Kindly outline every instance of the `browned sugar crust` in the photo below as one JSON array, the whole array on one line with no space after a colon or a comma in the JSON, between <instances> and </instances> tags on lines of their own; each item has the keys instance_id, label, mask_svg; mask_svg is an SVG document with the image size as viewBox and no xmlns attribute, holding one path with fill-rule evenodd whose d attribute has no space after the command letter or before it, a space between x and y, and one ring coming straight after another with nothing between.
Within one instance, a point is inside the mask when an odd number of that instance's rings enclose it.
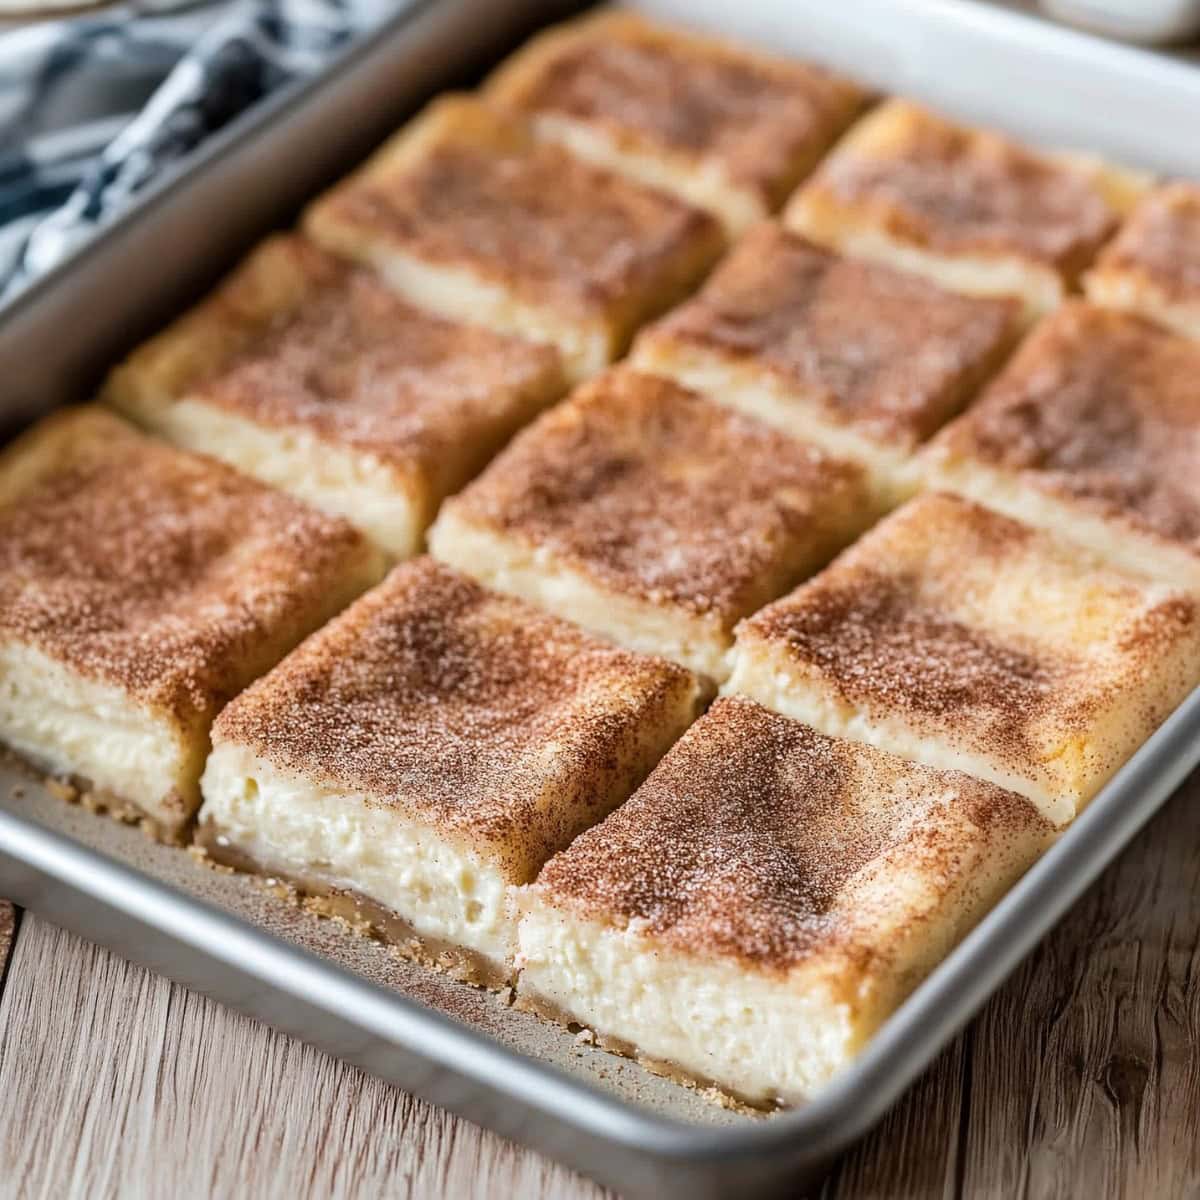
<instances>
[{"instance_id":1,"label":"browned sugar crust","mask_svg":"<svg viewBox=\"0 0 1200 1200\"><path fill-rule=\"evenodd\" d=\"M629 801L544 866L536 885L543 898L588 918L624 926L634 921L650 937L690 954L736 958L758 970L785 971L816 954L834 952L866 971L888 950L871 936L872 921L854 884L859 872L882 855L900 848L917 858L932 888L950 889L964 848L961 832L944 828L937 815L947 801L968 819L980 841L1015 839L1036 828L1049 836L1051 828L1023 798L964 774L921 767L868 747L833 739L739 697L725 697L688 731ZM898 773L914 786L901 801L894 782Z\"/></svg>"},{"instance_id":2,"label":"browned sugar crust","mask_svg":"<svg viewBox=\"0 0 1200 1200\"><path fill-rule=\"evenodd\" d=\"M347 575L364 577L370 554L361 536L346 522L321 514L210 459L182 452L142 436L117 418L95 408L66 410L45 420L0 458L0 636L29 643L85 675L109 682L182 721L211 717L246 681L248 670L270 666L260 662L264 645L277 646L283 630L302 636L333 593L345 591Z\"/></svg>"},{"instance_id":3,"label":"browned sugar crust","mask_svg":"<svg viewBox=\"0 0 1200 1200\"><path fill-rule=\"evenodd\" d=\"M1086 171L1036 154L994 132L957 125L907 101L893 100L886 107L892 121L870 146L859 149L853 134L823 162L807 186L812 192L870 215L881 228L904 241L950 253L977 251L1016 254L1074 276L1115 228L1118 217Z\"/></svg>"},{"instance_id":4,"label":"browned sugar crust","mask_svg":"<svg viewBox=\"0 0 1200 1200\"><path fill-rule=\"evenodd\" d=\"M1155 534L1200 548L1200 346L1131 316L1074 301L1044 320L973 407L939 436L938 448L1022 474L1028 483L1091 508L1102 515L1123 517Z\"/></svg>"},{"instance_id":5,"label":"browned sugar crust","mask_svg":"<svg viewBox=\"0 0 1200 1200\"><path fill-rule=\"evenodd\" d=\"M852 82L808 64L771 58L724 42L657 27L631 14L605 13L549 32L502 68L490 91L498 100L524 111L559 114L602 129L620 145L672 153L718 163L728 181L754 190L769 208L777 207L800 176L862 107L866 93Z\"/></svg>"},{"instance_id":6,"label":"browned sugar crust","mask_svg":"<svg viewBox=\"0 0 1200 1200\"><path fill-rule=\"evenodd\" d=\"M1171 300L1188 303L1200 302L1200 184L1175 182L1149 192L1096 262L1099 272L1126 272L1150 284Z\"/></svg>"},{"instance_id":7,"label":"browned sugar crust","mask_svg":"<svg viewBox=\"0 0 1200 1200\"><path fill-rule=\"evenodd\" d=\"M672 196L579 161L555 145L535 141L519 122L466 99L450 98L423 118L433 132L418 153L413 144L390 160L385 157L319 203L325 218L382 237L393 247L437 266L462 268L506 288L522 300L590 317L648 294L674 278L679 260L699 243L720 244L722 234L714 218Z\"/></svg>"},{"instance_id":8,"label":"browned sugar crust","mask_svg":"<svg viewBox=\"0 0 1200 1200\"><path fill-rule=\"evenodd\" d=\"M553 348L444 320L411 307L366 271L347 266L297 236L271 239L185 322L210 326L206 336L226 339L231 349L176 389L263 425L305 428L333 445L365 451L378 460L438 477L444 462L463 453L463 437L507 430L524 394L551 392L560 368ZM292 305L279 295L273 308L258 304L258 293L269 285L269 273L289 276ZM487 459L476 456L475 470Z\"/></svg>"},{"instance_id":9,"label":"browned sugar crust","mask_svg":"<svg viewBox=\"0 0 1200 1200\"><path fill-rule=\"evenodd\" d=\"M911 447L930 436L962 403L1010 346L1020 309L1014 300L970 297L944 290L918 276L829 253L769 222L750 231L715 271L698 295L645 332L645 340L687 344L735 357L771 373L784 387L793 387L818 400L836 422L854 425L879 440Z\"/></svg>"},{"instance_id":10,"label":"browned sugar crust","mask_svg":"<svg viewBox=\"0 0 1200 1200\"><path fill-rule=\"evenodd\" d=\"M341 920L353 931L368 932L390 945L403 957L448 974L458 981L492 989L500 989L512 983L513 969L471 949L420 933L400 914L355 890L334 885L313 872L301 874L260 861L222 837L220 828L209 820L197 826L194 843L214 865L285 882L302 901L303 907L316 915Z\"/></svg>"},{"instance_id":11,"label":"browned sugar crust","mask_svg":"<svg viewBox=\"0 0 1200 1200\"><path fill-rule=\"evenodd\" d=\"M214 728L214 741L244 744L278 767L298 772L319 784L364 793L371 804L396 805L496 856L518 882L571 837L580 809L598 819L606 810L606 798L626 770L618 751L634 728L674 725L680 697L700 698L693 675L672 663L622 650L509 598L501 597L425 557L395 568L385 581L304 644L221 713Z\"/></svg>"},{"instance_id":12,"label":"browned sugar crust","mask_svg":"<svg viewBox=\"0 0 1200 1200\"><path fill-rule=\"evenodd\" d=\"M453 504L460 516L538 546L618 592L733 622L791 583L779 577L781 561L832 554L856 504L864 506L862 471L667 381L619 367L586 384L523 432Z\"/></svg>"},{"instance_id":13,"label":"browned sugar crust","mask_svg":"<svg viewBox=\"0 0 1200 1200\"><path fill-rule=\"evenodd\" d=\"M1180 591L1151 602L1137 578L1097 571L1094 587L1105 600L1127 598L1131 614L1088 651L1052 644L1032 628L1026 637L1010 630L1000 641L985 628L961 620L955 607L975 595L982 563L999 582L1010 567L1028 572L1028 556L1035 553L1050 590L1059 571L1072 575L1079 569L1068 550L1046 534L974 503L938 493L927 493L898 510L842 555L825 572L745 622L738 631L785 648L788 658L816 669L844 700L880 711L908 713L923 724L957 722L985 740L987 753L997 760L1025 764L1043 753L1036 740L1041 721L1050 720L1061 739L1087 735L1097 716L1161 662L1200 619L1196 601Z\"/></svg>"}]
</instances>

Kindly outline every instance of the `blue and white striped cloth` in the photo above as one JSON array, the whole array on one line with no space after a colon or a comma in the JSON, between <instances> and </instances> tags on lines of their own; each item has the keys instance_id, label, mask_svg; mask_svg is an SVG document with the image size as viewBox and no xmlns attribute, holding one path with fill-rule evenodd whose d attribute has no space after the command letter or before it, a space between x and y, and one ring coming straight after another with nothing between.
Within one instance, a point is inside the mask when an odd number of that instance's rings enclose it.
<instances>
[{"instance_id":1,"label":"blue and white striped cloth","mask_svg":"<svg viewBox=\"0 0 1200 1200\"><path fill-rule=\"evenodd\" d=\"M143 0L78 17L30 25L0 35L0 300L8 298L42 272L61 261L123 207L130 196L197 147L203 139L274 89L317 71L352 39L414 0L202 0L182 8L180 0Z\"/></svg>"}]
</instances>

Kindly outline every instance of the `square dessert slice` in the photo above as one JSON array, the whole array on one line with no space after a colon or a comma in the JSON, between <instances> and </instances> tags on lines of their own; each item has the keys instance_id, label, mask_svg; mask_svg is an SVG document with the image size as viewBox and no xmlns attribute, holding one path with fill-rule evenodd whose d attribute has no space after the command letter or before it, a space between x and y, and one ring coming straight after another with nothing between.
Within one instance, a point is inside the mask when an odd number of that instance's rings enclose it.
<instances>
[{"instance_id":1,"label":"square dessert slice","mask_svg":"<svg viewBox=\"0 0 1200 1200\"><path fill-rule=\"evenodd\" d=\"M213 749L204 774L199 839L216 860L291 880L308 893L326 897L333 911L369 924L411 956L444 965L471 980L498 985L508 980L516 935L509 890L532 879L548 857L626 798L694 717L704 696L699 680L677 665L624 651L506 597L498 596L426 557L396 567L386 580L309 640L223 711L213 731Z\"/></svg>"},{"instance_id":2,"label":"square dessert slice","mask_svg":"<svg viewBox=\"0 0 1200 1200\"><path fill-rule=\"evenodd\" d=\"M394 558L416 554L439 502L473 476L513 433L566 388L554 349L447 320L411 307L367 271L350 266L298 237L280 236L265 241L209 298L135 352L110 378L105 398L124 414L185 447L205 452L355 523Z\"/></svg>"},{"instance_id":3,"label":"square dessert slice","mask_svg":"<svg viewBox=\"0 0 1200 1200\"><path fill-rule=\"evenodd\" d=\"M931 769L869 747L828 737L742 698L723 698L687 732L630 800L545 865L535 885L520 892L518 1004L593 1030L603 1046L636 1056L652 1069L718 1088L757 1105L801 1102L849 1064L882 1023L1051 842L1055 830L1026 799L965 774Z\"/></svg>"},{"instance_id":4,"label":"square dessert slice","mask_svg":"<svg viewBox=\"0 0 1200 1200\"><path fill-rule=\"evenodd\" d=\"M926 451L928 479L936 486L970 496L994 508L1076 540L1118 564L1197 589L1200 582L1200 345L1129 315L1075 301L1043 321L971 409L936 437Z\"/></svg>"},{"instance_id":5,"label":"square dessert slice","mask_svg":"<svg viewBox=\"0 0 1200 1200\"><path fill-rule=\"evenodd\" d=\"M973 294L1018 296L1032 318L1056 306L1145 186L1141 177L1077 156L1036 154L991 131L958 126L905 100L893 99L866 116L850 131L787 206L785 223L818 243L927 276L943 286Z\"/></svg>"},{"instance_id":6,"label":"square dessert slice","mask_svg":"<svg viewBox=\"0 0 1200 1200\"><path fill-rule=\"evenodd\" d=\"M954 496L927 492L887 518L817 577L740 625L729 688L830 734L860 740L933 766L960 769L1027 796L1056 824L1071 819L1200 681L1200 600L1188 592L1101 565L1086 552L1005 516Z\"/></svg>"},{"instance_id":7,"label":"square dessert slice","mask_svg":"<svg viewBox=\"0 0 1200 1200\"><path fill-rule=\"evenodd\" d=\"M630 12L602 11L551 29L535 39L498 69L485 89L489 99L528 116L538 136L559 142L578 156L676 194L718 216L732 235L776 209L864 105L867 93L855 84L812 65L778 58L727 41L655 25Z\"/></svg>"},{"instance_id":8,"label":"square dessert slice","mask_svg":"<svg viewBox=\"0 0 1200 1200\"><path fill-rule=\"evenodd\" d=\"M718 680L727 674L726 658L735 623L818 568L871 519L861 470L663 379L619 368L597 378L525 430L470 487L446 503L429 534L432 553L498 590L516 594L631 648L664 655Z\"/></svg>"},{"instance_id":9,"label":"square dessert slice","mask_svg":"<svg viewBox=\"0 0 1200 1200\"><path fill-rule=\"evenodd\" d=\"M559 146L538 141L523 121L467 96L448 96L436 101L360 170L309 209L305 223L308 234L331 250L372 265L391 286L419 307L558 346L573 379L592 374L623 352L636 325L671 306L697 282L721 250L722 232L716 219L677 198L580 161Z\"/></svg>"},{"instance_id":10,"label":"square dessert slice","mask_svg":"<svg viewBox=\"0 0 1200 1200\"><path fill-rule=\"evenodd\" d=\"M1181 334L1200 340L1200 184L1175 182L1151 191L1137 206L1116 237L1102 252L1096 264L1084 277L1084 287L1089 299L1098 304L1139 313Z\"/></svg>"},{"instance_id":11,"label":"square dessert slice","mask_svg":"<svg viewBox=\"0 0 1200 1200\"><path fill-rule=\"evenodd\" d=\"M868 262L839 257L767 222L749 232L715 271L697 296L641 332L630 360L636 368L671 377L717 401L757 416L784 431L863 465L882 504L890 506L914 492L920 482L914 450L964 405L981 382L997 368L1016 337L1019 309L1016 301L951 293L922 278Z\"/></svg>"},{"instance_id":12,"label":"square dessert slice","mask_svg":"<svg viewBox=\"0 0 1200 1200\"><path fill-rule=\"evenodd\" d=\"M352 527L215 462L150 440L100 408L66 410L35 427L0 456L0 740L44 770L82 779L96 803L119 815L147 818L150 833L174 836L195 811L211 722L222 705L380 576L379 556Z\"/></svg>"}]
</instances>

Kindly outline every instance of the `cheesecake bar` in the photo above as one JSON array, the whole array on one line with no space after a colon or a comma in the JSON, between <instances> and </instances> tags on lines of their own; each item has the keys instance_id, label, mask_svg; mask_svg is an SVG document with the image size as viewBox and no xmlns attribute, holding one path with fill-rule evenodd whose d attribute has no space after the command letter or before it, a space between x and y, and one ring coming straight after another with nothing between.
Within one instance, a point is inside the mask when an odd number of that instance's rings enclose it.
<instances>
[{"instance_id":1,"label":"cheesecake bar","mask_svg":"<svg viewBox=\"0 0 1200 1200\"><path fill-rule=\"evenodd\" d=\"M1146 186L1142 177L1078 156L1035 154L994 132L956 125L908 101L893 98L860 120L787 205L785 223L818 243L927 276L943 286L973 294L1010 295L1020 298L1032 318L1056 306Z\"/></svg>"},{"instance_id":2,"label":"cheesecake bar","mask_svg":"<svg viewBox=\"0 0 1200 1200\"><path fill-rule=\"evenodd\" d=\"M515 594L636 650L659 653L717 680L728 674L726 659L735 623L822 565L871 518L862 471L670 382L619 367L595 379L522 432L475 482L445 505L430 533L431 553L498 590Z\"/></svg>"},{"instance_id":3,"label":"cheesecake bar","mask_svg":"<svg viewBox=\"0 0 1200 1200\"><path fill-rule=\"evenodd\" d=\"M187 448L208 453L356 524L393 558L415 555L440 502L474 475L514 432L566 389L557 353L552 348L458 323L412 308L366 270L349 265L296 236L277 236L263 243L209 298L140 348L110 376L105 399L133 420Z\"/></svg>"},{"instance_id":4,"label":"cheesecake bar","mask_svg":"<svg viewBox=\"0 0 1200 1200\"><path fill-rule=\"evenodd\" d=\"M177 834L199 805L199 781L213 719L222 705L380 576L379 556L355 529L209 459L148 439L102 408L65 410L36 426L0 456L0 740L41 769L82 782L91 800L117 815L145 818L149 831L168 838Z\"/></svg>"},{"instance_id":5,"label":"cheesecake bar","mask_svg":"<svg viewBox=\"0 0 1200 1200\"><path fill-rule=\"evenodd\" d=\"M1072 538L1119 564L1196 589L1200 583L1200 345L1130 315L1079 302L1073 302L1043 321L974 406L935 438L926 451L928 479L935 486L968 495L994 508Z\"/></svg>"},{"instance_id":6,"label":"cheesecake bar","mask_svg":"<svg viewBox=\"0 0 1200 1200\"><path fill-rule=\"evenodd\" d=\"M1103 565L1074 545L966 500L942 493L925 493L885 519L821 574L740 625L729 687L831 735L867 742L931 766L963 770L1028 797L1056 824L1070 820L1200 681L1200 600L1187 591Z\"/></svg>"},{"instance_id":7,"label":"cheesecake bar","mask_svg":"<svg viewBox=\"0 0 1200 1200\"><path fill-rule=\"evenodd\" d=\"M741 698L722 698L677 744L628 803L548 862L533 886L520 892L518 1005L591 1029L603 1046L636 1056L653 1069L717 1088L752 1105L799 1103L848 1066L883 1021L1052 841L1055 830L1026 799L965 774L931 769L860 744L831 738Z\"/></svg>"},{"instance_id":8,"label":"cheesecake bar","mask_svg":"<svg viewBox=\"0 0 1200 1200\"><path fill-rule=\"evenodd\" d=\"M327 249L371 265L389 285L415 304L441 314L557 346L573 380L592 374L623 352L636 325L671 306L697 282L720 252L723 232L715 218L677 198L575 158L559 146L537 140L524 120L468 96L452 95L437 100L359 171L308 210L306 232Z\"/></svg>"},{"instance_id":9,"label":"cheesecake bar","mask_svg":"<svg viewBox=\"0 0 1200 1200\"><path fill-rule=\"evenodd\" d=\"M771 223L762 223L746 234L694 298L643 331L635 342L630 362L638 369L664 375L863 466L881 503L888 507L913 493L920 482L914 454L918 446L965 404L981 382L998 367L1016 338L1020 306L1010 299L974 297L947 291L921 277L831 253Z\"/></svg>"},{"instance_id":10,"label":"cheesecake bar","mask_svg":"<svg viewBox=\"0 0 1200 1200\"><path fill-rule=\"evenodd\" d=\"M529 118L537 136L560 143L579 157L673 193L718 216L731 236L778 208L867 101L865 91L855 84L812 65L777 58L719 39L655 25L632 13L605 10L556 27L536 38L499 68L487 85L486 97Z\"/></svg>"},{"instance_id":11,"label":"cheesecake bar","mask_svg":"<svg viewBox=\"0 0 1200 1200\"><path fill-rule=\"evenodd\" d=\"M228 706L218 718L204 778L198 840L216 860L289 880L342 916L368 924L406 953L476 982L499 986L509 979L515 938L510 889L531 881L547 858L626 798L691 721L705 696L697 678L675 664L621 650L509 598L498 596L426 557L403 565Z\"/></svg>"},{"instance_id":12,"label":"cheesecake bar","mask_svg":"<svg viewBox=\"0 0 1200 1200\"><path fill-rule=\"evenodd\" d=\"M1151 191L1137 206L1116 237L1101 254L1095 266L1084 277L1084 290L1093 302L1110 307L1129 310L1149 318L1181 334L1200 340L1200 183L1175 182Z\"/></svg>"}]
</instances>

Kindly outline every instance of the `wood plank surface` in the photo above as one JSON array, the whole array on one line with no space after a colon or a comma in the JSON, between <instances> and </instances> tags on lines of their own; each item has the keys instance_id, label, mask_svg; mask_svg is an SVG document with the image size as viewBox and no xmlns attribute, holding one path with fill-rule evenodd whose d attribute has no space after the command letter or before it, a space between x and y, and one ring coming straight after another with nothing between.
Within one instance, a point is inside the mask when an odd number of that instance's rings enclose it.
<instances>
[{"instance_id":1,"label":"wood plank surface","mask_svg":"<svg viewBox=\"0 0 1200 1200\"><path fill-rule=\"evenodd\" d=\"M0 1198L144 1196L201 1197L508 1197L601 1200L605 1192L561 1167L436 1110L323 1055L150 975L27 914L20 925L0 1009L0 1096L10 1119L0 1123ZM1200 784L1194 779L869 1138L838 1164L822 1192L824 1200L876 1197L1129 1197L1173 1200L1200 1195Z\"/></svg>"}]
</instances>

